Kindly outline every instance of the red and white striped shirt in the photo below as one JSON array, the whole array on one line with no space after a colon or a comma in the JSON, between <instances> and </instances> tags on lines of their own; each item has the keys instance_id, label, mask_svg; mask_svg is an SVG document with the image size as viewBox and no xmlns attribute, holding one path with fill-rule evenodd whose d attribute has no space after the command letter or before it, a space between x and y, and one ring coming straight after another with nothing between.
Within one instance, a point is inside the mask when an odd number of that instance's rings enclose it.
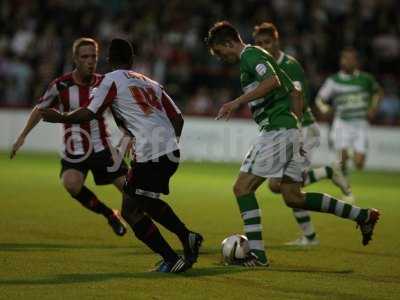
<instances>
[{"instance_id":1,"label":"red and white striped shirt","mask_svg":"<svg viewBox=\"0 0 400 300\"><path fill-rule=\"evenodd\" d=\"M181 112L159 83L141 74L128 70L117 70L110 73L107 73L99 86L93 90L93 98L87 108L96 114L101 114L109 106L117 123L131 133L135 138L135 157L138 162L143 162L151 160L179 149L174 129L172 125L171 120L177 117Z\"/></svg>"},{"instance_id":2,"label":"red and white striped shirt","mask_svg":"<svg viewBox=\"0 0 400 300\"><path fill-rule=\"evenodd\" d=\"M73 78L72 73L68 73L54 80L49 86L45 93L39 100L38 107L43 108L53 107L58 109L62 112L69 112L81 107L85 107L90 103L89 96L93 88L99 85L104 76L99 74L94 74L91 86L82 86L75 82ZM108 135L106 123L102 115L96 119L79 124L63 124L63 151L65 155L82 155L86 154L90 151L98 152L108 148L107 139Z\"/></svg>"}]
</instances>

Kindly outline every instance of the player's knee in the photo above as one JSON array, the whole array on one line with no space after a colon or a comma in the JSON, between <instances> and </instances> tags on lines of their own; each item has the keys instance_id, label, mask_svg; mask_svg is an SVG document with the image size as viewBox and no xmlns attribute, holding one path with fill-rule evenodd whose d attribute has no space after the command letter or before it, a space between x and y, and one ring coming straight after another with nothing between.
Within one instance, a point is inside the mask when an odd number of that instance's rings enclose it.
<instances>
[{"instance_id":1,"label":"player's knee","mask_svg":"<svg viewBox=\"0 0 400 300\"><path fill-rule=\"evenodd\" d=\"M292 184L288 184L282 183L280 187L283 199L284 199L285 203L288 207L295 208L302 208L303 204L303 199L300 188L298 188Z\"/></svg>"},{"instance_id":2,"label":"player's knee","mask_svg":"<svg viewBox=\"0 0 400 300\"><path fill-rule=\"evenodd\" d=\"M268 182L268 184L270 191L274 193L279 194L281 193L281 186L280 182L272 181L272 180Z\"/></svg>"},{"instance_id":3,"label":"player's knee","mask_svg":"<svg viewBox=\"0 0 400 300\"><path fill-rule=\"evenodd\" d=\"M78 195L82 188L83 184L81 180L77 178L69 177L71 178L66 177L68 178L63 178L63 184L65 188L71 196L75 196Z\"/></svg>"},{"instance_id":4,"label":"player's knee","mask_svg":"<svg viewBox=\"0 0 400 300\"><path fill-rule=\"evenodd\" d=\"M233 192L236 197L240 197L241 196L246 195L252 192L249 187L240 182L236 182L233 187Z\"/></svg>"},{"instance_id":5,"label":"player's knee","mask_svg":"<svg viewBox=\"0 0 400 300\"><path fill-rule=\"evenodd\" d=\"M364 167L364 160L356 160L355 162L355 166L357 170L362 170Z\"/></svg>"}]
</instances>

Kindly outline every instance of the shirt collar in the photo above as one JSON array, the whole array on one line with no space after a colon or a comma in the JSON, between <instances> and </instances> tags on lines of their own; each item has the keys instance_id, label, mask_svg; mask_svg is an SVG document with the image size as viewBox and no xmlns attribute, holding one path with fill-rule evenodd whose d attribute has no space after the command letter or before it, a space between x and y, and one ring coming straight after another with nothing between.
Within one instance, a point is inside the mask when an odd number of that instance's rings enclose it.
<instances>
[{"instance_id":1,"label":"shirt collar","mask_svg":"<svg viewBox=\"0 0 400 300\"><path fill-rule=\"evenodd\" d=\"M352 73L354 74L348 74L342 71L339 71L339 77L343 79L349 79L353 77L357 77L360 73L360 71L358 70L356 70Z\"/></svg>"},{"instance_id":2,"label":"shirt collar","mask_svg":"<svg viewBox=\"0 0 400 300\"><path fill-rule=\"evenodd\" d=\"M280 51L279 58L277 60L278 65L281 64L284 58L285 54L283 51Z\"/></svg>"},{"instance_id":3,"label":"shirt collar","mask_svg":"<svg viewBox=\"0 0 400 300\"><path fill-rule=\"evenodd\" d=\"M247 48L251 46L250 44L246 44L240 53L240 59L242 55L246 50Z\"/></svg>"}]
</instances>

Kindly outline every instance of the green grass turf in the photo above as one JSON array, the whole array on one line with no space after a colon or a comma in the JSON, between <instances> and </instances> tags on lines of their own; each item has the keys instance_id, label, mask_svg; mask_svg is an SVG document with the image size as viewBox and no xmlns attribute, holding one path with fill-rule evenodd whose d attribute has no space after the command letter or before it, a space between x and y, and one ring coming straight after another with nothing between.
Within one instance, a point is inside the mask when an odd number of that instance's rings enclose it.
<instances>
[{"instance_id":1,"label":"green grass turf","mask_svg":"<svg viewBox=\"0 0 400 300\"><path fill-rule=\"evenodd\" d=\"M138 241L131 232L122 238L115 236L102 217L85 210L67 195L58 182L59 165L57 155L38 155L23 153L11 162L3 152L0 156L0 299L9 299L225 299L400 299L400 209L399 196L400 174L380 172L353 173L352 180L359 205L376 207L382 209L383 215L371 245L363 247L360 242L361 237L354 223L331 216L314 213L313 218L322 246L309 249L289 248L281 244L298 236L298 230L289 210L282 203L278 196L274 196L263 187L258 193L258 199L263 212L264 236L271 262L271 268L250 270L238 267L225 267L220 265L220 242L226 236L241 231L242 223L230 188L239 169L237 164L183 163L173 181L172 193L167 200L189 227L204 234L205 241L199 261L193 269L182 275L159 274L147 272L159 258ZM113 186L95 187L90 175L87 183L99 197L114 207L120 207L120 197ZM338 190L327 181L312 186L309 190L323 191L339 196ZM177 249L180 245L175 237L166 233L167 238Z\"/></svg>"}]
</instances>

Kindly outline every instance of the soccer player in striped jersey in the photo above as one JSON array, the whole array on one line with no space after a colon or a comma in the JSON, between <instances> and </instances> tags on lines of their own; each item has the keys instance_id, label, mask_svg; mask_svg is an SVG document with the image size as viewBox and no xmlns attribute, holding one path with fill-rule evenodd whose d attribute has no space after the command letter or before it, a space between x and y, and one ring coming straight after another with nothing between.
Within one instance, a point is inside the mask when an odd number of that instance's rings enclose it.
<instances>
[{"instance_id":1,"label":"soccer player in striped jersey","mask_svg":"<svg viewBox=\"0 0 400 300\"><path fill-rule=\"evenodd\" d=\"M250 252L241 264L250 267L269 265L262 236L261 211L258 205L255 192L267 178L280 178L280 187L285 204L292 208L322 212L327 213L356 222L361 230L363 245L367 245L371 239L375 225L379 218L379 211L375 209L362 208L349 204L323 193L305 193L301 191L303 180L303 160L301 156L301 138L298 126L299 106L301 102L290 79L278 65L275 59L266 51L259 47L244 44L237 30L227 21L217 22L209 31L206 41L211 53L227 63L240 63L240 77L243 94L231 101L225 103L218 112L217 119L229 119L232 113L244 104L249 104L253 118L259 126L260 134L249 150L243 162L233 189L244 225L244 230L249 241Z\"/></svg>"},{"instance_id":2,"label":"soccer player in striped jersey","mask_svg":"<svg viewBox=\"0 0 400 300\"><path fill-rule=\"evenodd\" d=\"M301 120L303 139L303 149L305 150L304 171L304 186L306 186L323 179L327 178L331 179L333 183L339 187L346 196L351 196L351 191L349 186L339 167L335 163L331 166L327 165L316 169L310 169L312 152L320 143L320 132L317 124L309 106L310 96L308 82L301 64L293 57L280 50L279 34L274 24L266 22L254 27L253 36L256 44L270 53L277 61L278 65L302 92L304 101L303 112L303 116ZM294 216L303 233L302 237L286 244L289 245L302 246L315 245L319 244L313 224L312 224L309 212L299 209L293 209ZM276 178L269 178L269 187L272 192L280 193L280 181Z\"/></svg>"},{"instance_id":3,"label":"soccer player in striped jersey","mask_svg":"<svg viewBox=\"0 0 400 300\"><path fill-rule=\"evenodd\" d=\"M116 169L110 172L107 167L114 166L114 161L107 140L108 136L106 122L102 115L98 119L80 124L64 124L63 129L63 150L60 177L63 185L70 195L86 208L93 212L104 216L115 233L120 236L126 234L126 229L120 219L119 212L110 208L105 204L84 184L88 171L92 171L96 185L114 184L118 190L122 191L127 170L126 164L122 161ZM89 103L89 95L92 89L101 83L103 76L95 73L98 57L98 45L96 41L90 38L78 38L73 44L72 51L75 68L72 72L57 78L51 83L37 105L33 109L25 126L13 145L10 157L13 158L24 143L26 138L31 131L41 120L40 108L56 107L60 110L66 112L72 111L80 107L86 107Z\"/></svg>"},{"instance_id":4,"label":"soccer player in striped jersey","mask_svg":"<svg viewBox=\"0 0 400 300\"><path fill-rule=\"evenodd\" d=\"M160 194L169 194L169 181L178 168L180 153L178 143L183 126L183 118L179 109L168 95L160 84L143 75L131 70L133 62L133 50L131 45L128 41L120 39L113 39L109 49L109 63L113 71L106 74L103 80L93 93L93 97L89 105L85 108L81 108L71 113L62 113L49 109L42 111L44 120L52 122L79 123L90 121L101 115L107 107L111 107L116 122L135 139L135 160L129 172L124 190L130 196L124 198L122 216L129 224L137 237L151 249L162 256L163 260L156 270L157 272L176 273L185 271L196 262L203 238L200 234L190 231L167 203L160 198ZM176 253L162 236L152 219L164 226L168 230L176 234L184 248L184 260Z\"/></svg>"},{"instance_id":5,"label":"soccer player in striped jersey","mask_svg":"<svg viewBox=\"0 0 400 300\"><path fill-rule=\"evenodd\" d=\"M360 170L364 167L368 144L367 132L368 128L368 119L373 117L377 111L379 102L383 95L383 90L372 75L359 69L358 52L353 48L349 47L342 50L340 57L340 71L327 78L317 94L316 102L318 107L322 113L327 113L333 110L334 114L334 119L331 134L335 149L341 158L342 169L346 174L349 155L349 151L353 150L353 159L356 168Z\"/></svg>"}]
</instances>

